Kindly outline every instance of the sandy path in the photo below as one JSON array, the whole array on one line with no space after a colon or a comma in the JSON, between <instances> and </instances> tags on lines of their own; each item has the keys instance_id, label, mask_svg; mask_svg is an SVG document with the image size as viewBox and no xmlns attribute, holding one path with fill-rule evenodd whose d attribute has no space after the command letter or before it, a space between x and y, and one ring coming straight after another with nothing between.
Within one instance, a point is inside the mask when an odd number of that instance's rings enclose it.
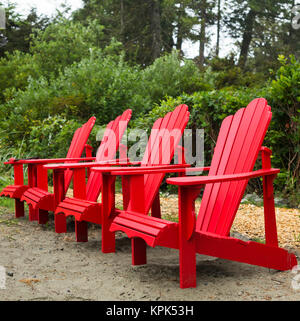
<instances>
[{"instance_id":1,"label":"sandy path","mask_svg":"<svg viewBox=\"0 0 300 321\"><path fill-rule=\"evenodd\" d=\"M0 289L0 300L152 300L300 300L300 290L294 290L291 286L291 282L294 276L291 271L281 272L234 262L202 256L197 256L197 288L182 290L179 287L178 251L162 248L148 249L148 265L140 267L132 267L130 242L123 234L117 235L117 254L104 254L100 251L101 243L101 232L99 226L91 226L89 230L89 243L76 243L72 223L69 224L70 230L67 234L58 234L54 233L53 215L47 227L40 226L35 222L29 222L27 217L16 220L7 209L2 208L0 216L0 266L4 266L6 270L6 289Z\"/></svg>"}]
</instances>

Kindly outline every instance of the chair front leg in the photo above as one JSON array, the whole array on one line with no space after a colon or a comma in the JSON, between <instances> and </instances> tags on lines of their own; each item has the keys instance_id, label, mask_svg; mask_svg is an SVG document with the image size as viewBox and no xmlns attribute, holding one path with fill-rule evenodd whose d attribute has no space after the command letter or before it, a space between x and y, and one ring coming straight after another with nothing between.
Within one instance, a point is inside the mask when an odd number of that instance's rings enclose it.
<instances>
[{"instance_id":1,"label":"chair front leg","mask_svg":"<svg viewBox=\"0 0 300 321\"><path fill-rule=\"evenodd\" d=\"M37 168L35 165L29 164L28 167L28 183L29 187L36 187L37 185ZM29 221L38 221L38 209L34 209L32 205L29 205Z\"/></svg>"},{"instance_id":2,"label":"chair front leg","mask_svg":"<svg viewBox=\"0 0 300 321\"><path fill-rule=\"evenodd\" d=\"M146 215L145 209L144 176L143 174L137 175L130 176L130 184L131 206L131 210L139 213L143 213ZM139 238L131 238L132 256L132 265L143 265L147 263L147 244L143 239Z\"/></svg>"},{"instance_id":3,"label":"chair front leg","mask_svg":"<svg viewBox=\"0 0 300 321\"><path fill-rule=\"evenodd\" d=\"M156 195L151 207L151 213L152 217L161 218L161 212L160 203L160 199L159 190L158 193Z\"/></svg>"},{"instance_id":4,"label":"chair front leg","mask_svg":"<svg viewBox=\"0 0 300 321\"><path fill-rule=\"evenodd\" d=\"M85 144L85 154L87 158L90 157L92 157L92 151L93 149L91 145L87 144ZM90 168L87 168L87 178L89 178L91 172Z\"/></svg>"},{"instance_id":5,"label":"chair front leg","mask_svg":"<svg viewBox=\"0 0 300 321\"><path fill-rule=\"evenodd\" d=\"M180 186L179 189L179 233L179 253L180 275L180 287L185 288L196 287L196 249L195 238L193 237L193 233L195 226L195 198L200 194L201 187L186 187Z\"/></svg>"},{"instance_id":6,"label":"chair front leg","mask_svg":"<svg viewBox=\"0 0 300 321\"><path fill-rule=\"evenodd\" d=\"M14 184L17 185L24 185L24 181L23 166L22 164L17 164L19 165L14 165ZM20 199L15 199L15 218L24 217L24 202L21 202Z\"/></svg>"},{"instance_id":7,"label":"chair front leg","mask_svg":"<svg viewBox=\"0 0 300 321\"><path fill-rule=\"evenodd\" d=\"M45 169L43 165L37 165L37 187L46 191L48 191L48 174L47 169ZM47 210L39 209L38 210L38 224L45 224L48 222L49 218L49 214Z\"/></svg>"},{"instance_id":8,"label":"chair front leg","mask_svg":"<svg viewBox=\"0 0 300 321\"><path fill-rule=\"evenodd\" d=\"M55 204L54 208L56 208L61 201L65 198L65 191L64 174L64 170L58 169L53 171L53 175L54 193L54 200ZM66 218L64 214L55 214L55 232L58 233L66 233L67 229L66 224Z\"/></svg>"},{"instance_id":9,"label":"chair front leg","mask_svg":"<svg viewBox=\"0 0 300 321\"><path fill-rule=\"evenodd\" d=\"M278 247L278 240L276 222L276 217L274 199L274 195L273 182L277 175L268 175L263 177L263 189L264 209L265 231L266 244L272 246ZM263 148L261 152L262 160L262 169L271 169L271 154L272 154L271 150L267 148Z\"/></svg>"},{"instance_id":10,"label":"chair front leg","mask_svg":"<svg viewBox=\"0 0 300 321\"><path fill-rule=\"evenodd\" d=\"M109 230L112 218L112 215L115 209L115 177L109 174L103 173L103 178L102 201L102 253L110 253L115 252L115 232L110 232Z\"/></svg>"},{"instance_id":11,"label":"chair front leg","mask_svg":"<svg viewBox=\"0 0 300 321\"><path fill-rule=\"evenodd\" d=\"M86 198L86 179L85 174L86 176L85 168L80 168L82 169L74 169L73 178L73 197L85 200ZM88 240L88 226L86 221L81 221L75 220L75 229L76 241L79 242L87 242Z\"/></svg>"},{"instance_id":12,"label":"chair front leg","mask_svg":"<svg viewBox=\"0 0 300 321\"><path fill-rule=\"evenodd\" d=\"M123 206L123 210L126 210L128 206L130 199L130 178L127 176L125 175L121 177L122 183L122 188Z\"/></svg>"},{"instance_id":13,"label":"chair front leg","mask_svg":"<svg viewBox=\"0 0 300 321\"><path fill-rule=\"evenodd\" d=\"M271 176L267 176L263 177L263 189L264 211L265 232L266 244L268 245L278 247L278 240L276 222L276 217L274 199L273 186L273 182L275 178L276 174Z\"/></svg>"}]
</instances>

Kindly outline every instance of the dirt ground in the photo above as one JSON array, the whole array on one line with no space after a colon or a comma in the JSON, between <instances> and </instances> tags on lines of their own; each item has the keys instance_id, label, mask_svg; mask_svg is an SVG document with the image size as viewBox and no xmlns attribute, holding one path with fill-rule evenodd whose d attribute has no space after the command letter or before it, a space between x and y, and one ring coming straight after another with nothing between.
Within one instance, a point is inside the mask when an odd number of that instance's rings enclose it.
<instances>
[{"instance_id":1,"label":"dirt ground","mask_svg":"<svg viewBox=\"0 0 300 321\"><path fill-rule=\"evenodd\" d=\"M205 256L197 255L197 288L183 290L179 288L179 276L178 251L164 248L148 248L148 265L137 267L131 266L131 253L130 240L123 234L117 234L116 254L102 254L101 249L101 227L93 225L89 227L89 243L75 243L74 224L71 220L68 225L68 234L55 234L54 229L53 215L50 215L50 220L46 227L40 226L35 222L29 222L27 217L15 220L13 213L6 208L0 208L0 267L4 266L6 273L5 289L0 289L0 301L23 300L63 301L76 300L98 300L102 301L121 300L136 301L140 300L163 301L239 300L263 300L300 300L300 289L292 288L292 281L297 285L297 274L291 271L281 272ZM280 245L288 248L300 257L300 210L276 209L279 239ZM241 205L233 226L234 233L243 238L263 240L263 209L252 205ZM162 199L163 214L175 215L177 198Z\"/></svg>"}]
</instances>

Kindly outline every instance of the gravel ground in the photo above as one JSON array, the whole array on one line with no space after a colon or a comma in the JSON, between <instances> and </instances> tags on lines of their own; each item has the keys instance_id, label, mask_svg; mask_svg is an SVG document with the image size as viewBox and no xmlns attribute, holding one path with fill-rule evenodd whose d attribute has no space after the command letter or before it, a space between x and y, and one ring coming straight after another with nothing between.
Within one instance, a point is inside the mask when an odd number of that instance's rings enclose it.
<instances>
[{"instance_id":1,"label":"gravel ground","mask_svg":"<svg viewBox=\"0 0 300 321\"><path fill-rule=\"evenodd\" d=\"M159 247L148 251L148 265L139 267L132 267L130 242L124 234L117 234L117 243L116 254L102 254L101 249L101 227L92 224L89 229L89 243L75 243L74 223L69 221L67 234L55 234L54 229L53 216L50 215L50 222L44 227L34 222L29 222L27 218L14 219L13 214L5 208L0 208L0 266L4 266L6 273L5 289L0 289L0 301L24 300L59 300L63 301L74 300L127 300L131 301L144 300L158 301L163 300L189 301L212 300L292 300L300 300L300 289L292 288L292 282L297 286L297 275L290 271L280 272L250 265L204 256L197 255L197 288L183 290L179 288L178 251ZM277 208L276 213L280 245L288 248L299 256L300 252L300 233L300 210L283 209ZM232 229L234 234L243 238L263 240L263 209L252 205L241 205ZM161 199L163 215L172 216L177 213L177 200L175 196ZM120 196L116 199L120 202Z\"/></svg>"}]
</instances>

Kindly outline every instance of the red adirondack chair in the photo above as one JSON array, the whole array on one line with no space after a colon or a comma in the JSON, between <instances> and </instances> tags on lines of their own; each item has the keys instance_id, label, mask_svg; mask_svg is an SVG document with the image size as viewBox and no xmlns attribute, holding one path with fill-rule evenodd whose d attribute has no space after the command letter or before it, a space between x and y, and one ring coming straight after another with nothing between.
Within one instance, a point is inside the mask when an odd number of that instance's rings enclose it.
<instances>
[{"instance_id":1,"label":"red adirondack chair","mask_svg":"<svg viewBox=\"0 0 300 321\"><path fill-rule=\"evenodd\" d=\"M273 181L280 170L271 168L270 149L261 146L271 118L271 108L267 105L267 101L261 98L253 101L245 108L240 109L234 116L229 116L223 121L219 134L210 168L202 168L209 171L208 176L191 176L167 179L168 184L179 185L179 223L172 222L158 218L145 216L147 193L143 187L142 180L144 175L166 173L172 171L181 171L181 169L163 168L144 168L140 170L130 171L125 169L112 171L106 176L125 175L130 179L130 202L131 206L122 211L118 211L110 226L110 232L123 231L132 239L132 264L137 265L146 263L146 244L152 247L162 246L179 250L180 276L180 288L196 287L196 253L218 257L279 270L285 270L290 269L297 264L296 257L278 246L273 190ZM266 244L251 241L246 242L229 236L230 230L244 192L249 179L263 176L265 226ZM196 219L194 203L202 188L205 188L198 217ZM262 155L262 170L253 171L254 165L260 151ZM114 208L112 200L108 212Z\"/></svg>"},{"instance_id":2,"label":"red adirondack chair","mask_svg":"<svg viewBox=\"0 0 300 321\"><path fill-rule=\"evenodd\" d=\"M44 180L43 175L43 169L42 165L53 162L58 162L60 163L64 161L79 161L84 160L89 161L93 160L91 149L92 149L90 145L86 144L91 131L96 121L96 117L91 117L84 125L76 130L73 136L66 158L54 159L29 159L17 160L13 158L3 164L9 164L14 166L14 185L7 186L1 191L0 196L6 196L15 199L15 214L16 218L24 216L24 203L21 199L24 193L30 188L41 185L46 188L47 184ZM29 220L33 221L38 219L38 213L31 205L29 208ZM28 183L24 185L23 165L28 164ZM71 180L72 171L65 171L65 180L68 185ZM86 158L80 158L85 147Z\"/></svg>"},{"instance_id":3,"label":"red adirondack chair","mask_svg":"<svg viewBox=\"0 0 300 321\"><path fill-rule=\"evenodd\" d=\"M114 233L109 233L109 228L112 218L105 214L112 212L111 201L114 200L114 191L115 177L103 175L103 173L124 168L108 167L98 164L99 168L91 171L96 178L93 184L88 184L85 189L85 183L84 170L85 166L94 167L95 163L87 164L46 165L46 168L54 169L54 184L59 190L60 182L60 170L64 168L71 168L74 172L74 198L67 198L60 202L57 207L55 213L57 217L61 213L67 216L71 215L75 217L77 224L76 235L77 241L87 241L87 233L86 222L90 222L98 224L102 224L102 251L106 253L115 251L115 240ZM127 165L133 164L141 165L138 167L131 167L130 170L134 170L137 168L144 168L151 165L156 167L161 164L169 164L173 157L176 145L177 146L189 119L188 107L185 105L179 105L174 111L167 114L164 118L160 118L154 123L142 162L138 163L127 163ZM159 192L158 188L163 179L164 174L146 176L142 184L147 196L146 206L144 211L145 215L152 207L152 215L160 218ZM126 179L123 182L123 208L131 208L131 200L130 196L132 191L128 190L128 183ZM97 203L96 201L99 194L94 192L95 187L100 188L102 185L102 203ZM61 198L57 193L57 204ZM182 167L181 164L173 167ZM62 232L66 231L63 227Z\"/></svg>"},{"instance_id":4,"label":"red adirondack chair","mask_svg":"<svg viewBox=\"0 0 300 321\"><path fill-rule=\"evenodd\" d=\"M38 209L39 215L39 223L42 224L46 223L48 219L48 211L55 212L56 207L55 198L55 186L53 194L48 191L48 179L47 170L43 166L42 169L38 175L37 180L37 186L27 189L23 194L20 201L25 201L35 209ZM108 161L114 158L117 151L123 134L131 117L132 111L129 109L108 124L96 156L95 160L99 162L103 160ZM63 171L63 185L59 187L63 189L64 194L66 194L72 178L73 172L70 168ZM89 176L89 184L95 187L90 190L92 197L101 191L94 185L96 177L94 173ZM61 217L57 220L55 216L55 225L57 229L58 224L66 230L66 221L65 217ZM64 163L66 164L70 163L69 161ZM76 188L75 184L74 188Z\"/></svg>"}]
</instances>

